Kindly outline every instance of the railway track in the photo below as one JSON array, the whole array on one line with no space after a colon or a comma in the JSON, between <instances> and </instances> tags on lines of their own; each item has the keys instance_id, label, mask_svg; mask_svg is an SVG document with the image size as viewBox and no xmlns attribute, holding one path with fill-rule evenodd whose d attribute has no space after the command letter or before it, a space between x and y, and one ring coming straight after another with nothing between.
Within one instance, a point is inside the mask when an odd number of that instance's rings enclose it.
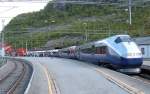
<instances>
[{"instance_id":1,"label":"railway track","mask_svg":"<svg viewBox=\"0 0 150 94\"><path fill-rule=\"evenodd\" d=\"M0 94L23 94L27 86L29 81L32 74L32 72L33 70L31 65L27 63L23 62L25 61L19 60L14 60L13 58L13 61L15 65L15 67L12 72L9 73L5 78L0 81Z\"/></svg>"},{"instance_id":2,"label":"railway track","mask_svg":"<svg viewBox=\"0 0 150 94\"><path fill-rule=\"evenodd\" d=\"M149 83L150 85L150 66L144 65L142 65L141 68L141 73L139 74L128 74L126 75L131 76L136 79L139 80L143 81L145 83ZM108 68L112 70L117 71L115 70L111 67L107 66L103 66L104 68Z\"/></svg>"},{"instance_id":3,"label":"railway track","mask_svg":"<svg viewBox=\"0 0 150 94\"><path fill-rule=\"evenodd\" d=\"M145 83L149 83L150 85L150 66L142 65L141 68L141 73L137 75L132 75L132 77L136 79L144 82Z\"/></svg>"}]
</instances>

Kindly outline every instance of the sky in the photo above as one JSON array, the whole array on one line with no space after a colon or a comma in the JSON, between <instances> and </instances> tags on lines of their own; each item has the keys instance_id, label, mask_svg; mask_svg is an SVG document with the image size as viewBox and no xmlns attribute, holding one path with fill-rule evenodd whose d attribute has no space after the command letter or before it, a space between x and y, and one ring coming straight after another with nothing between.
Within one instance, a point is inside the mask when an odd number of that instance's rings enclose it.
<instances>
[{"instance_id":1,"label":"sky","mask_svg":"<svg viewBox=\"0 0 150 94\"><path fill-rule=\"evenodd\" d=\"M47 5L48 1L48 0L47 1L45 0L38 1L40 0L36 1L32 1L20 2L0 2L0 30L1 32L3 27L3 23L4 21L4 26L5 26L9 23L12 18L20 14L25 13L36 11L38 11L42 9Z\"/></svg>"}]
</instances>

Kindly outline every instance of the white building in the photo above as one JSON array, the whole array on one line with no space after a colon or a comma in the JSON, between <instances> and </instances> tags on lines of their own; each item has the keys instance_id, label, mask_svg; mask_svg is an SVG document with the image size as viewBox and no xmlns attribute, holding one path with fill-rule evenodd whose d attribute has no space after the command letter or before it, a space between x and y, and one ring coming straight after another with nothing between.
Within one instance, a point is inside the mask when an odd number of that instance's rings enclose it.
<instances>
[{"instance_id":1,"label":"white building","mask_svg":"<svg viewBox=\"0 0 150 94\"><path fill-rule=\"evenodd\" d=\"M142 37L134 38L135 41L139 46L142 52L144 58L149 58L150 60L150 36L148 37Z\"/></svg>"}]
</instances>

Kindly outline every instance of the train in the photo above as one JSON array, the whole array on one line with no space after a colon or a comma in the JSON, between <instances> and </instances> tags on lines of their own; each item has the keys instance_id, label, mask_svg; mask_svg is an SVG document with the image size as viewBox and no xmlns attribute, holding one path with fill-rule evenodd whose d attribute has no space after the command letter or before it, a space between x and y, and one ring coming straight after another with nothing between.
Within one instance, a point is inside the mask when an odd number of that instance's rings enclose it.
<instances>
[{"instance_id":1,"label":"train","mask_svg":"<svg viewBox=\"0 0 150 94\"><path fill-rule=\"evenodd\" d=\"M111 37L110 37L100 40L88 43L78 46L73 46L65 48L52 50L43 51L43 53L39 53L39 54L43 54L43 57L46 52L47 56L51 56L58 57L75 59L84 61L99 65L107 66L111 66L114 69L121 72L126 73L137 73L137 74L141 72L141 68L140 68L143 62L143 59L141 51L137 45L132 39L129 35L115 35ZM37 53L36 51L35 53Z\"/></svg>"}]
</instances>

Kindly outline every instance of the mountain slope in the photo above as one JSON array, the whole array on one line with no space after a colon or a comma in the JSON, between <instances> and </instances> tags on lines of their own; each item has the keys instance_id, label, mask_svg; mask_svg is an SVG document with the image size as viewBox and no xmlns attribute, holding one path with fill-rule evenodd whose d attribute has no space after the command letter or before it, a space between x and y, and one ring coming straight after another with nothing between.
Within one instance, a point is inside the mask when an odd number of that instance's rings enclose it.
<instances>
[{"instance_id":1,"label":"mountain slope","mask_svg":"<svg viewBox=\"0 0 150 94\"><path fill-rule=\"evenodd\" d=\"M59 7L57 6L56 8L55 4L50 2L44 9L38 12L28 13L19 15L12 20L11 21L5 28L5 36L6 34L5 40L10 43L16 47L25 47L26 42L28 42L28 47L31 48L39 48L44 47L44 46L48 41L58 39L64 39L64 43L60 45L56 45L57 47L59 46L63 47L64 46L75 45L83 43L85 40L85 33L87 33L88 37L88 41L91 41L103 38L110 35L117 34L127 33L131 35L132 36L141 36L150 35L150 9L149 11L150 6L144 5L132 8L132 25L129 25L128 20L129 19L128 15L128 11L124 11L128 8L126 7L121 7L114 5L98 5L100 4L95 5L87 4L88 5L74 4L67 4L63 5L58 3ZM65 37L68 36L67 40L71 39L74 37L80 37L78 41L74 40L76 42L65 42ZM55 49L55 44L53 46ZM47 44L46 47L48 47Z\"/></svg>"}]
</instances>

